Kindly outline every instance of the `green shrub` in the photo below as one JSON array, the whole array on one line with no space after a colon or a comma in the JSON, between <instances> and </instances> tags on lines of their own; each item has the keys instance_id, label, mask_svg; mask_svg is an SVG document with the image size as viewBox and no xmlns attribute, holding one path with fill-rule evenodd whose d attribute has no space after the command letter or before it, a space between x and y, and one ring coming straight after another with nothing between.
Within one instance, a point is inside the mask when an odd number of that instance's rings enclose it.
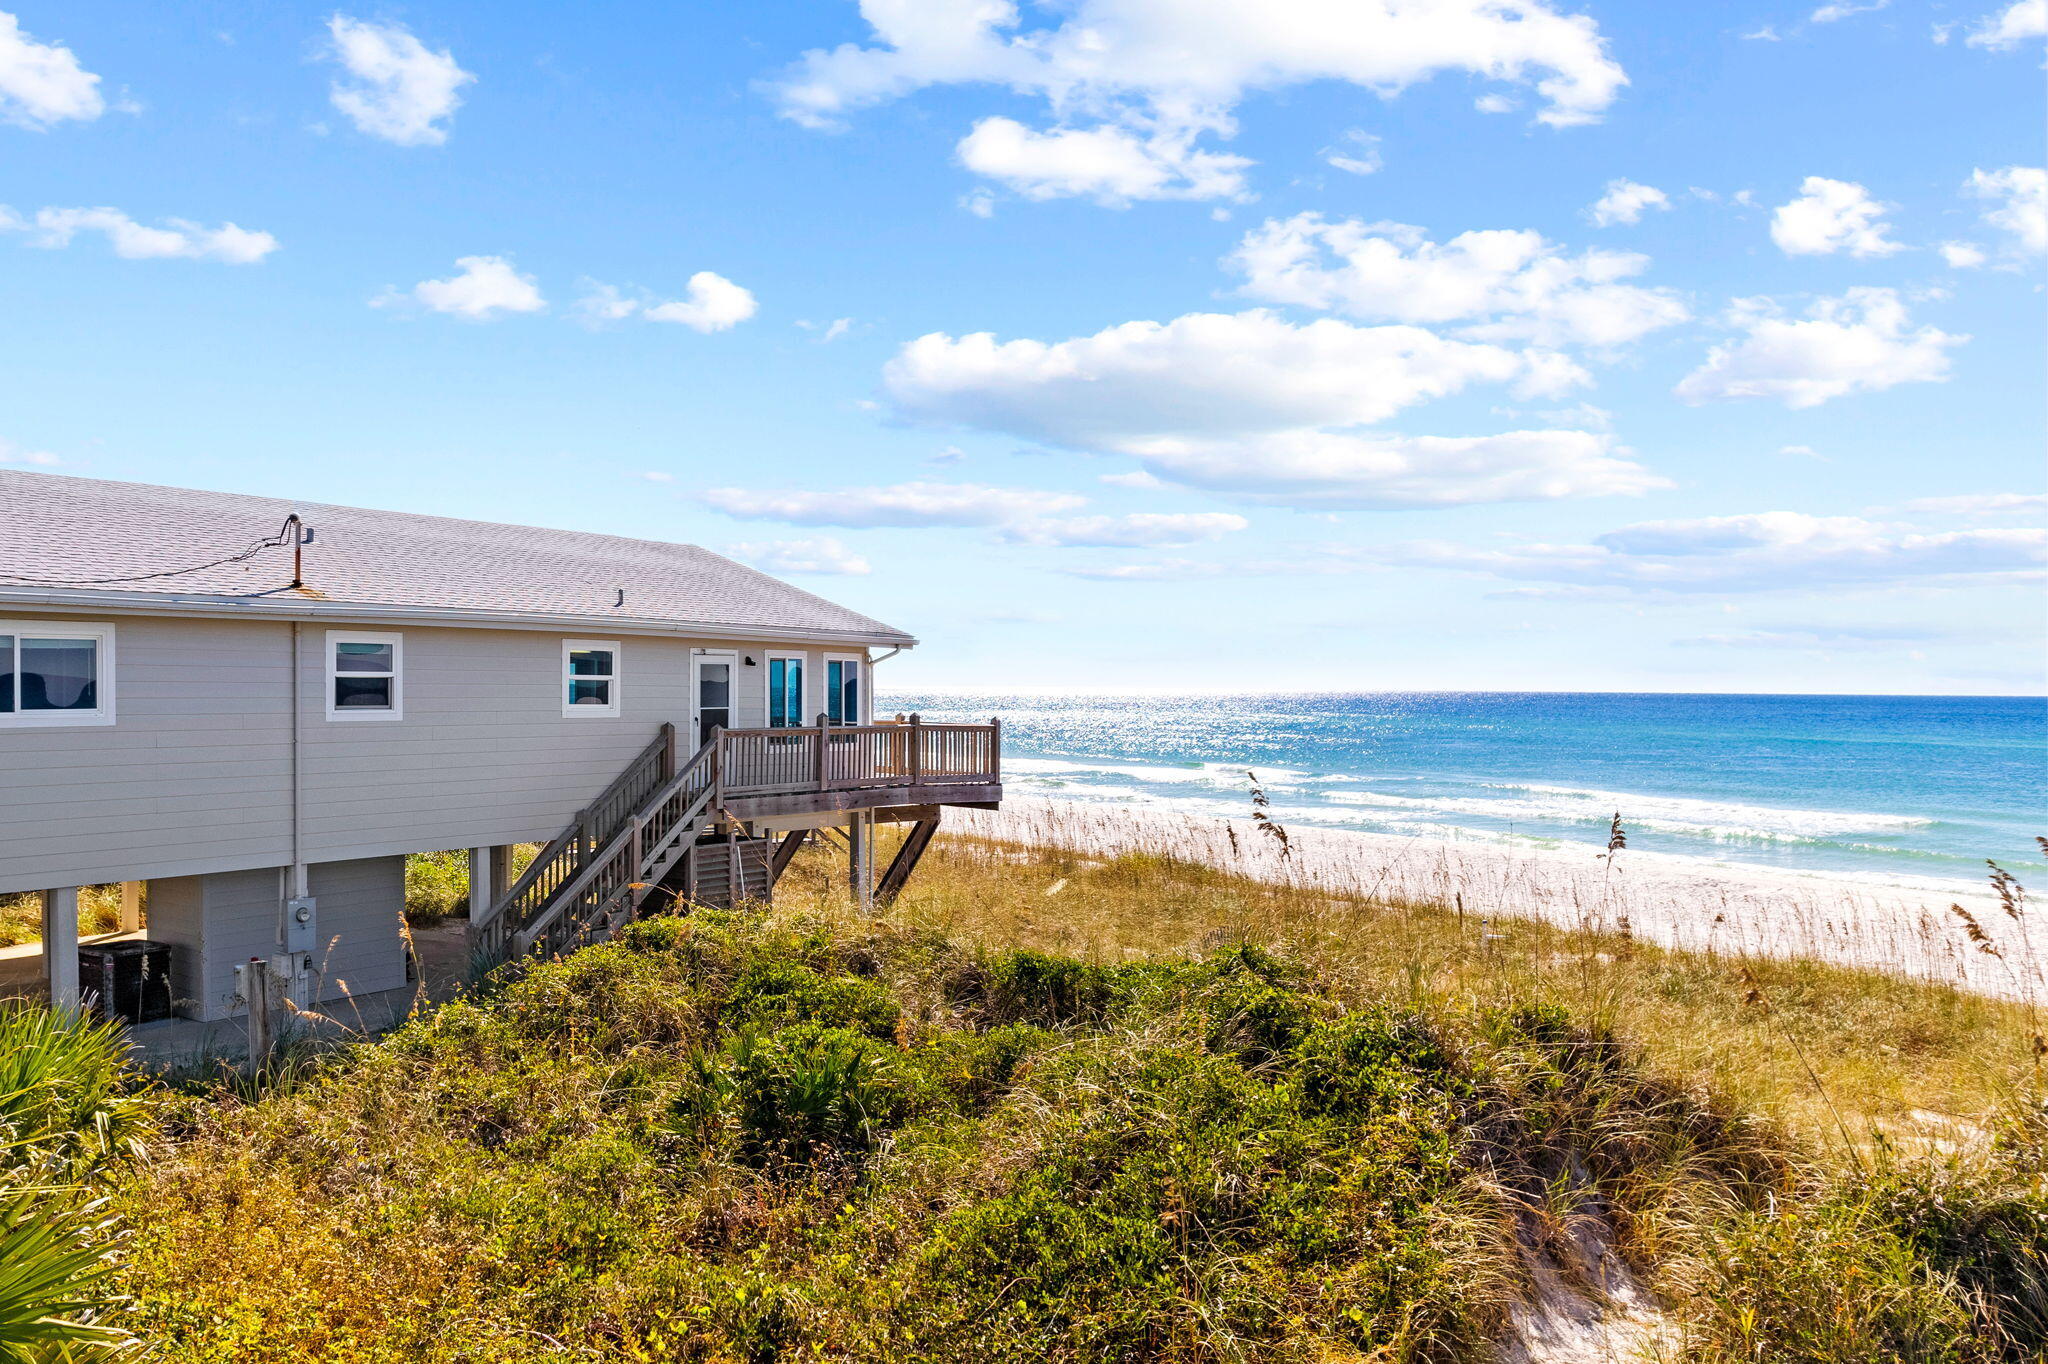
<instances>
[{"instance_id":1,"label":"green shrub","mask_svg":"<svg viewBox=\"0 0 2048 1364\"><path fill-rule=\"evenodd\" d=\"M12 1172L69 1182L95 1178L115 1158L136 1150L149 1122L149 1104L135 1093L122 1026L95 1020L79 1011L13 1003L0 1005L0 1176Z\"/></svg>"},{"instance_id":2,"label":"green shrub","mask_svg":"<svg viewBox=\"0 0 2048 1364\"><path fill-rule=\"evenodd\" d=\"M1953 1284L1952 1294L1978 1313L1984 1339L1998 1342L2007 1358L2018 1360L2048 1357L2048 1190L2037 1180L2007 1178L2004 1171L1951 1164L1923 1163L1883 1170L1862 1194L1868 1218L1908 1247L1928 1273Z\"/></svg>"},{"instance_id":3,"label":"green shrub","mask_svg":"<svg viewBox=\"0 0 2048 1364\"><path fill-rule=\"evenodd\" d=\"M1934 1277L1910 1243L1854 1203L1834 1200L1735 1217L1718 1235L1709 1259L1710 1274L1697 1297L1695 1324L1703 1334L1700 1356L1712 1361L1797 1361L1801 1364L1864 1364L1878 1360L1912 1361L1916 1364L1967 1364L1992 1357L1975 1330L1971 1312Z\"/></svg>"},{"instance_id":4,"label":"green shrub","mask_svg":"<svg viewBox=\"0 0 2048 1364\"><path fill-rule=\"evenodd\" d=\"M722 1012L727 1027L771 1029L802 1022L855 1030L883 1039L893 1037L901 1012L885 984L849 975L829 977L805 965L786 961L763 961L751 966L733 985Z\"/></svg>"},{"instance_id":5,"label":"green shrub","mask_svg":"<svg viewBox=\"0 0 2048 1364\"><path fill-rule=\"evenodd\" d=\"M448 850L414 854L407 857L405 872L405 912L407 920L416 925L426 925L467 912L470 889L470 874L467 850Z\"/></svg>"},{"instance_id":6,"label":"green shrub","mask_svg":"<svg viewBox=\"0 0 2048 1364\"><path fill-rule=\"evenodd\" d=\"M735 1034L716 1057L702 1063L698 1111L731 1110L741 1125L746 1148L802 1161L835 1151L865 1151L907 1112L908 1096L891 1050L861 1033L806 1022L765 1035L750 1029Z\"/></svg>"},{"instance_id":7,"label":"green shrub","mask_svg":"<svg viewBox=\"0 0 2048 1364\"><path fill-rule=\"evenodd\" d=\"M1028 1023L1046 1027L1094 1026L1106 1020L1119 997L1125 973L1121 969L1019 948L995 955L986 965L983 980L977 982L979 999L972 999L991 1023Z\"/></svg>"}]
</instances>

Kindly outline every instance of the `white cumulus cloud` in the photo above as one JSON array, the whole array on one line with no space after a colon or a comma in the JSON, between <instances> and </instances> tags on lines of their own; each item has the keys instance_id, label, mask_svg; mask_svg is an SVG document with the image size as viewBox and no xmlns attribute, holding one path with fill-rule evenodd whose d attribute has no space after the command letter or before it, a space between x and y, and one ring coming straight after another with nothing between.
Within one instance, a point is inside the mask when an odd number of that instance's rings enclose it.
<instances>
[{"instance_id":1,"label":"white cumulus cloud","mask_svg":"<svg viewBox=\"0 0 2048 1364\"><path fill-rule=\"evenodd\" d=\"M679 323L705 333L728 329L753 316L757 309L756 300L750 291L711 271L698 271L687 281L685 298L646 305L642 311L649 320Z\"/></svg>"},{"instance_id":2,"label":"white cumulus cloud","mask_svg":"<svg viewBox=\"0 0 2048 1364\"><path fill-rule=\"evenodd\" d=\"M458 274L445 279L423 281L406 294L389 293L373 302L380 306L407 299L433 311L482 320L504 313L530 313L544 310L546 303L533 277L519 273L508 258L500 256L466 256L457 259Z\"/></svg>"},{"instance_id":3,"label":"white cumulus cloud","mask_svg":"<svg viewBox=\"0 0 2048 1364\"><path fill-rule=\"evenodd\" d=\"M1071 494L986 485L913 482L894 485L818 490L769 491L727 487L708 490L703 496L708 505L733 517L817 526L860 527L958 527L1007 525L1029 518L1075 510L1085 505L1085 499Z\"/></svg>"},{"instance_id":4,"label":"white cumulus cloud","mask_svg":"<svg viewBox=\"0 0 2048 1364\"><path fill-rule=\"evenodd\" d=\"M871 572L871 564L834 537L813 538L737 544L728 546L726 552L732 557L769 573L856 576L864 576Z\"/></svg>"},{"instance_id":5,"label":"white cumulus cloud","mask_svg":"<svg viewBox=\"0 0 2048 1364\"><path fill-rule=\"evenodd\" d=\"M1123 127L1055 128L1041 133L1006 117L992 117L981 120L956 148L962 164L976 173L1002 183L1027 198L1088 197L1108 206L1121 206L1134 200L1199 199L1240 196L1244 191L1243 170L1251 164L1246 158L1193 149L1191 133L1141 135Z\"/></svg>"},{"instance_id":6,"label":"white cumulus cloud","mask_svg":"<svg viewBox=\"0 0 2048 1364\"><path fill-rule=\"evenodd\" d=\"M237 264L256 263L280 246L271 233L246 229L229 222L212 228L183 219L167 219L159 226L142 225L122 211L108 207L74 208L44 208L26 218L0 205L0 231L28 232L31 245L53 249L69 246L82 232L102 235L116 255L125 259L205 259Z\"/></svg>"},{"instance_id":7,"label":"white cumulus cloud","mask_svg":"<svg viewBox=\"0 0 2048 1364\"><path fill-rule=\"evenodd\" d=\"M336 14L329 20L330 56L341 64L349 76L331 83L330 100L362 133L403 146L438 145L447 141L447 122L461 103L459 91L477 78L459 66L449 51L432 51L402 25L373 23Z\"/></svg>"},{"instance_id":8,"label":"white cumulus cloud","mask_svg":"<svg viewBox=\"0 0 2048 1364\"><path fill-rule=\"evenodd\" d=\"M850 112L937 85L984 84L1043 99L1053 126L1036 132L1008 119L984 119L959 147L962 161L1040 198L1072 193L1113 203L1148 197L1235 197L1246 161L1194 148L1198 137L1234 135L1236 106L1251 93L1325 80L1348 82L1385 96L1451 71L1533 90L1543 104L1536 118L1555 127L1594 122L1627 82L1591 18L1561 12L1545 0L1350 0L1268 0L1256 6L1201 0L1078 0L1055 8L1053 21L1034 27L1011 0L870 0L861 7L874 41L810 51L769 86L784 115L812 127L837 127Z\"/></svg>"},{"instance_id":9,"label":"white cumulus cloud","mask_svg":"<svg viewBox=\"0 0 2048 1364\"><path fill-rule=\"evenodd\" d=\"M1383 168L1383 158L1380 148L1381 138L1359 129L1351 129L1344 133L1339 145L1324 149L1323 156L1328 165L1351 174L1366 175L1375 173Z\"/></svg>"},{"instance_id":10,"label":"white cumulus cloud","mask_svg":"<svg viewBox=\"0 0 2048 1364\"><path fill-rule=\"evenodd\" d=\"M2028 40L2048 36L2048 0L2017 0L2008 7L1987 16L1973 27L1966 40L1969 45L1998 50L2010 50Z\"/></svg>"},{"instance_id":11,"label":"white cumulus cloud","mask_svg":"<svg viewBox=\"0 0 2048 1364\"><path fill-rule=\"evenodd\" d=\"M84 69L75 54L63 44L40 42L26 34L15 14L0 11L0 120L39 130L63 120L93 120L104 112L105 104L99 90L100 77Z\"/></svg>"},{"instance_id":12,"label":"white cumulus cloud","mask_svg":"<svg viewBox=\"0 0 2048 1364\"><path fill-rule=\"evenodd\" d=\"M1891 0L1871 0L1867 3L1856 3L1852 0L1833 0L1833 2L1820 6L1809 15L1809 22L1819 24L1838 22L1857 15L1879 11L1887 7Z\"/></svg>"},{"instance_id":13,"label":"white cumulus cloud","mask_svg":"<svg viewBox=\"0 0 2048 1364\"><path fill-rule=\"evenodd\" d=\"M1159 477L1263 502L1335 506L1417 506L1639 492L1661 484L1603 435L1574 431L1519 432L1477 437L1408 436L1364 429L1411 406L1480 384L1505 385L1526 396L1552 395L1584 380L1583 371L1556 353L1457 340L1414 326L1361 327L1330 318L1299 325L1256 309L1240 314L1191 314L1163 323L1133 322L1057 343L934 333L907 344L884 370L884 383L899 412L912 420L982 429L1071 448L1133 456Z\"/></svg>"},{"instance_id":14,"label":"white cumulus cloud","mask_svg":"<svg viewBox=\"0 0 2048 1364\"><path fill-rule=\"evenodd\" d=\"M1888 225L1882 220L1888 206L1872 199L1863 185L1810 175L1803 180L1799 196L1774 210L1770 231L1773 241L1788 255L1831 254L1842 250L1859 259L1888 255L1904 249L1903 245L1887 238Z\"/></svg>"},{"instance_id":15,"label":"white cumulus cloud","mask_svg":"<svg viewBox=\"0 0 2048 1364\"><path fill-rule=\"evenodd\" d=\"M1410 542L1370 552L1370 557L1397 565L1453 568L1505 579L1587 587L1677 592L1764 591L2015 576L2036 573L2048 560L2048 532L2028 528L1927 532L1848 516L1828 517L1778 511L1743 515L1638 523L1594 538L1590 543L1526 543L1501 546L1476 546L1442 541Z\"/></svg>"},{"instance_id":16,"label":"white cumulus cloud","mask_svg":"<svg viewBox=\"0 0 2048 1364\"><path fill-rule=\"evenodd\" d=\"M1603 196L1588 208L1587 216L1594 225L1603 227L1618 224L1632 224L1638 222L1646 210L1653 209L1668 211L1671 206L1669 198L1661 189L1624 179L1608 181Z\"/></svg>"},{"instance_id":17,"label":"white cumulus cloud","mask_svg":"<svg viewBox=\"0 0 2048 1364\"><path fill-rule=\"evenodd\" d=\"M1975 170L1965 187L1968 192L1993 204L1983 212L1984 221L2008 234L2018 252L2035 255L2048 253L2048 168L2011 166L1995 171Z\"/></svg>"},{"instance_id":18,"label":"white cumulus cloud","mask_svg":"<svg viewBox=\"0 0 2048 1364\"><path fill-rule=\"evenodd\" d=\"M1945 264L1954 269L1973 269L1983 267L1989 258L1983 248L1971 243L1955 241L1941 243L1938 249Z\"/></svg>"},{"instance_id":19,"label":"white cumulus cloud","mask_svg":"<svg viewBox=\"0 0 2048 1364\"><path fill-rule=\"evenodd\" d=\"M1246 518L1228 513L1136 513L1132 514L1033 519L1021 522L1007 530L1004 537L1021 543L1067 547L1117 547L1122 548L1178 546L1214 540L1249 527Z\"/></svg>"},{"instance_id":20,"label":"white cumulus cloud","mask_svg":"<svg viewBox=\"0 0 2048 1364\"><path fill-rule=\"evenodd\" d=\"M585 293L577 302L575 311L592 324L618 322L637 315L651 321L678 323L703 333L726 330L753 316L759 307L752 292L713 271L700 271L689 277L684 298L664 301L645 296L629 296L614 286L585 281ZM831 340L843 334L850 318L833 323L824 339Z\"/></svg>"},{"instance_id":21,"label":"white cumulus cloud","mask_svg":"<svg viewBox=\"0 0 2048 1364\"><path fill-rule=\"evenodd\" d=\"M1227 262L1245 276L1244 292L1261 300L1343 312L1357 318L1428 324L1464 322L1466 334L1484 340L1527 340L1543 345L1617 346L1686 319L1689 312L1675 293L1621 282L1648 267L1646 256L1595 249L1573 256L1532 230L1469 231L1440 244L1430 241L1422 229L1402 224L1328 220L1312 212L1287 219L1270 220L1247 236Z\"/></svg>"},{"instance_id":22,"label":"white cumulus cloud","mask_svg":"<svg viewBox=\"0 0 2048 1364\"><path fill-rule=\"evenodd\" d=\"M1789 318L1770 300L1744 300L1731 311L1729 322L1745 334L1739 339L1712 347L1704 364L1685 377L1673 391L1688 403L1740 398L1773 398L1792 408L1808 408L1850 393L1884 390L1908 382L1941 382L1949 376L1948 350L1968 339L1927 326L1913 328L1896 290L1865 287L1815 301L1804 318Z\"/></svg>"}]
</instances>

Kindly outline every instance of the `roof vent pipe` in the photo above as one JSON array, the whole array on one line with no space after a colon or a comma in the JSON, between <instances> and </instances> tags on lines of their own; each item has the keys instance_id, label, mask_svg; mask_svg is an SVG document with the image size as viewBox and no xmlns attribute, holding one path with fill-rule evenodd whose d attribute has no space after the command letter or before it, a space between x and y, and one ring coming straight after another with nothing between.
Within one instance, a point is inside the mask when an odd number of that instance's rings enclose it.
<instances>
[{"instance_id":1,"label":"roof vent pipe","mask_svg":"<svg viewBox=\"0 0 2048 1364\"><path fill-rule=\"evenodd\" d=\"M625 603L625 589L621 587L614 588L615 594L615 600L613 604L616 607L622 607Z\"/></svg>"}]
</instances>

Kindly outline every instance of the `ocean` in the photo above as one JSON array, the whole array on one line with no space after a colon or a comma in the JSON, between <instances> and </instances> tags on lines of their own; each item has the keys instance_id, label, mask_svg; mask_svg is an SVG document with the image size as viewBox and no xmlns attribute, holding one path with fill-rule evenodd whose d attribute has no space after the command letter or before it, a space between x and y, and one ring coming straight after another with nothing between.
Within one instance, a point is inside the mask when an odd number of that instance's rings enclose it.
<instances>
[{"instance_id":1,"label":"ocean","mask_svg":"<svg viewBox=\"0 0 2048 1364\"><path fill-rule=\"evenodd\" d=\"M881 712L914 711L931 720L1002 719L1007 793L1246 818L1253 772L1280 822L1469 842L1602 847L1618 812L1631 849L1908 885L1979 883L1991 858L2048 895L2048 863L2033 838L2048 833L2048 701L2040 698L1558 693L1368 693L1356 694L1141 696L880 695Z\"/></svg>"}]
</instances>

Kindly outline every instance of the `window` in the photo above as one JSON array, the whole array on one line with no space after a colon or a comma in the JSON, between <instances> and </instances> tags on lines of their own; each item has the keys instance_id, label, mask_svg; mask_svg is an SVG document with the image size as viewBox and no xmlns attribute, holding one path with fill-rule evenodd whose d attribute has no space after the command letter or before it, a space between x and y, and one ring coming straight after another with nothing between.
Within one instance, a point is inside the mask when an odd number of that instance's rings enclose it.
<instances>
[{"instance_id":1,"label":"window","mask_svg":"<svg viewBox=\"0 0 2048 1364\"><path fill-rule=\"evenodd\" d=\"M804 712L804 658L800 655L779 656L771 655L768 660L768 725L772 728L798 727L806 723Z\"/></svg>"},{"instance_id":2,"label":"window","mask_svg":"<svg viewBox=\"0 0 2048 1364\"><path fill-rule=\"evenodd\" d=\"M570 640L563 642L564 714L571 716L602 717L619 715L619 646L616 641Z\"/></svg>"},{"instance_id":3,"label":"window","mask_svg":"<svg viewBox=\"0 0 2048 1364\"><path fill-rule=\"evenodd\" d=\"M861 669L863 660L856 658L829 658L825 661L826 681L825 711L829 723L852 725L862 723Z\"/></svg>"},{"instance_id":4,"label":"window","mask_svg":"<svg viewBox=\"0 0 2048 1364\"><path fill-rule=\"evenodd\" d=\"M376 634L330 631L327 636L328 666L328 718L339 720L394 720L402 718L402 637L395 634Z\"/></svg>"},{"instance_id":5,"label":"window","mask_svg":"<svg viewBox=\"0 0 2048 1364\"><path fill-rule=\"evenodd\" d=\"M0 621L0 726L65 726L111 724L114 720L112 681L114 631L112 625L87 625L58 621Z\"/></svg>"}]
</instances>

